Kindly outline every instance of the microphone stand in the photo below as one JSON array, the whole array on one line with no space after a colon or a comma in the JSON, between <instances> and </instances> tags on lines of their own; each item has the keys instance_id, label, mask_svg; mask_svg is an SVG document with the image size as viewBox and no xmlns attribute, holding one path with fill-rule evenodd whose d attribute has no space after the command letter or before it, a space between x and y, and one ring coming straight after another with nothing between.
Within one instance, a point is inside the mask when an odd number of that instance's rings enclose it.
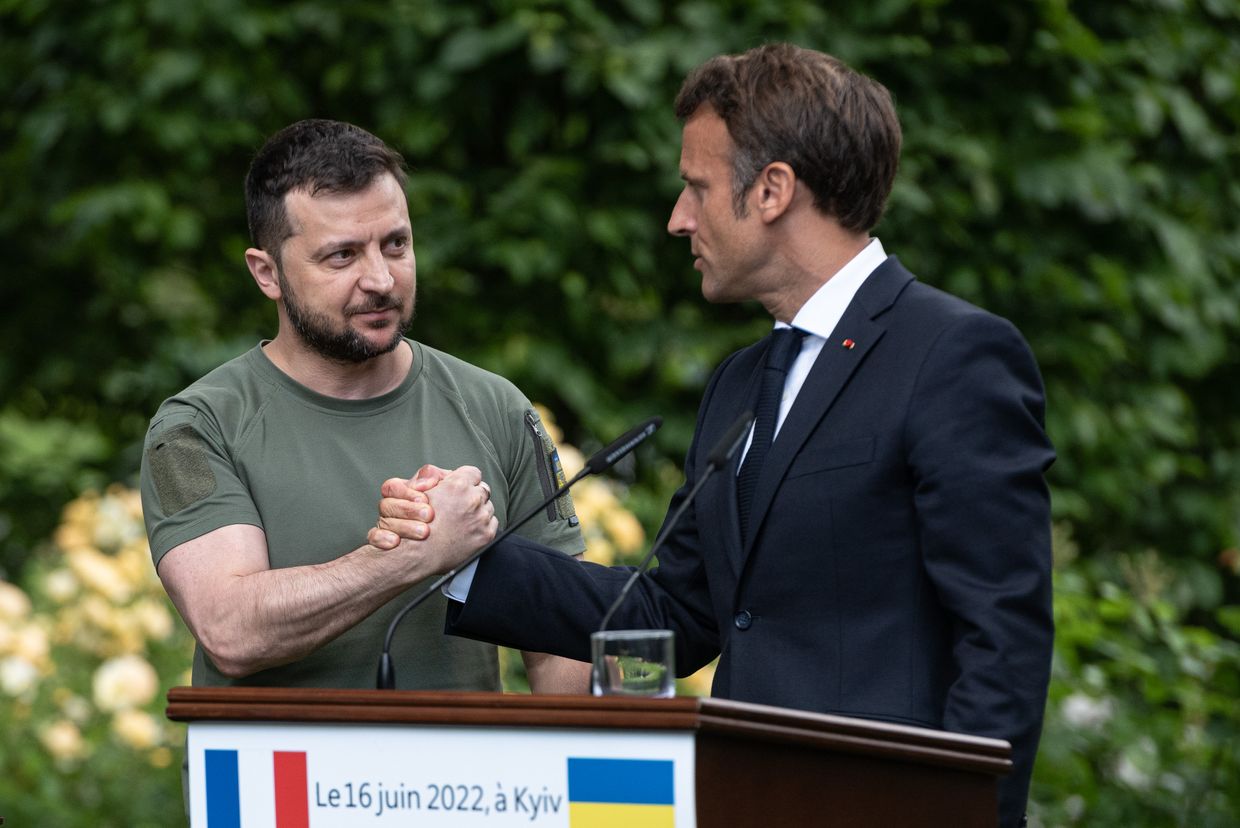
<instances>
[{"instance_id":1,"label":"microphone stand","mask_svg":"<svg viewBox=\"0 0 1240 828\"><path fill-rule=\"evenodd\" d=\"M706 468L673 515L668 519L652 544L623 586L621 592L605 613L597 631L604 632L613 616L629 593L639 577L705 483L713 474L729 462L739 447L754 419L750 411L745 411L728 429L709 454Z\"/></svg>"}]
</instances>

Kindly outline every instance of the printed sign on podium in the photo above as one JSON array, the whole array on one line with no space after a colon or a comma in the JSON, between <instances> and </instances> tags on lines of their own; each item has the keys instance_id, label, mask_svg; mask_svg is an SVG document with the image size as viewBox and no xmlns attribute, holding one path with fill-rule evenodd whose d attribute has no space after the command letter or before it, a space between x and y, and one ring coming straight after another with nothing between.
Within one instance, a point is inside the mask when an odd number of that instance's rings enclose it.
<instances>
[{"instance_id":1,"label":"printed sign on podium","mask_svg":"<svg viewBox=\"0 0 1240 828\"><path fill-rule=\"evenodd\" d=\"M191 827L196 828L310 828L408 825L463 828L633 826L689 826L695 824L693 742L690 733L636 733L558 730L537 733L491 728L397 725L325 725L272 724L262 728L234 723L201 722L189 727Z\"/></svg>"}]
</instances>

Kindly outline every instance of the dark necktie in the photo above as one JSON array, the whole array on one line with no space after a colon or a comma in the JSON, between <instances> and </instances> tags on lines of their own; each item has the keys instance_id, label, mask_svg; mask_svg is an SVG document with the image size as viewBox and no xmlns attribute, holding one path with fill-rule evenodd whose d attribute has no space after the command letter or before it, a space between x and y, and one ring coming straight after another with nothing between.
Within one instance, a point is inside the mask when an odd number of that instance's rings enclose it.
<instances>
[{"instance_id":1,"label":"dark necktie","mask_svg":"<svg viewBox=\"0 0 1240 828\"><path fill-rule=\"evenodd\" d=\"M793 328L779 328L772 333L762 376L759 395L755 408L755 419L751 444L742 464L737 480L738 502L742 543L749 538L749 513L760 472L773 440L787 374L799 351L804 332Z\"/></svg>"}]
</instances>

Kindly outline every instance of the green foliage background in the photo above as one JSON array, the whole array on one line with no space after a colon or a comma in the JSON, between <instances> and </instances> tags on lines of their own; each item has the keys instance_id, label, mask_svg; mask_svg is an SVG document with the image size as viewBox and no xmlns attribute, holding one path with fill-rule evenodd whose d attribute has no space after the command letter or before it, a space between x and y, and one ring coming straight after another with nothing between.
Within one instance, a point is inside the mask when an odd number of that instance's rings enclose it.
<instances>
[{"instance_id":1,"label":"green foliage background","mask_svg":"<svg viewBox=\"0 0 1240 828\"><path fill-rule=\"evenodd\" d=\"M667 238L663 226L678 188L679 129L669 105L686 71L709 56L783 38L834 53L893 90L907 136L903 165L880 237L921 278L1013 319L1031 341L1047 380L1049 429L1061 456L1051 474L1061 542L1059 650L1047 733L1034 788L1036 812L1046 823L1227 825L1240 814L1234 780L1240 777L1240 665L1240 420L1240 279L1240 4L1234 0L1027 0L1001 4L955 0L659 2L652 0L497 0L489 3L176 0L0 0L0 313L0 575L17 580L71 496L114 480L133 482L146 420L162 398L274 330L274 313L254 290L241 258L247 244L240 184L250 156L269 132L304 116L354 120L402 149L414 169L409 189L420 268L418 337L506 375L556 413L569 439L586 449L652 412L668 418L656 444L631 465L632 505L649 527L659 520L689 438L699 395L713 365L768 327L759 307L709 307L701 300L684 241ZM1112 713L1096 734L1060 719L1060 704L1072 695L1110 701Z\"/></svg>"}]
</instances>

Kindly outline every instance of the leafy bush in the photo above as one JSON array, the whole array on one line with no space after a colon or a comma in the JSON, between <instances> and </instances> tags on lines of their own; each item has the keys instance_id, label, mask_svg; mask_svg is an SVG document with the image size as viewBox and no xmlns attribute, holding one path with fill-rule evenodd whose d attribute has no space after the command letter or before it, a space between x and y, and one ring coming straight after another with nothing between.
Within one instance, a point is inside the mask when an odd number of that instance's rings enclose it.
<instances>
[{"instance_id":1,"label":"leafy bush","mask_svg":"<svg viewBox=\"0 0 1240 828\"><path fill-rule=\"evenodd\" d=\"M176 617L152 568L136 492L114 486L103 495L86 494L66 506L52 546L26 570L26 590L0 580L0 757L0 814L12 825L99 826L166 826L184 820L180 772L184 729L163 719L164 694L169 686L188 683L191 637Z\"/></svg>"},{"instance_id":2,"label":"leafy bush","mask_svg":"<svg viewBox=\"0 0 1240 828\"><path fill-rule=\"evenodd\" d=\"M1078 560L1072 539L1060 532L1055 587L1056 646L1047 717L1034 776L1031 810L1032 824L1047 826L1187 826L1207 828L1237 825L1240 810L1240 716L1236 715L1240 689L1240 606L1221 604L1202 612L1195 596L1202 590L1191 583L1202 572L1178 571L1154 551L1102 560ZM1240 555L1232 554L1226 560L1229 578L1240 576Z\"/></svg>"}]
</instances>

